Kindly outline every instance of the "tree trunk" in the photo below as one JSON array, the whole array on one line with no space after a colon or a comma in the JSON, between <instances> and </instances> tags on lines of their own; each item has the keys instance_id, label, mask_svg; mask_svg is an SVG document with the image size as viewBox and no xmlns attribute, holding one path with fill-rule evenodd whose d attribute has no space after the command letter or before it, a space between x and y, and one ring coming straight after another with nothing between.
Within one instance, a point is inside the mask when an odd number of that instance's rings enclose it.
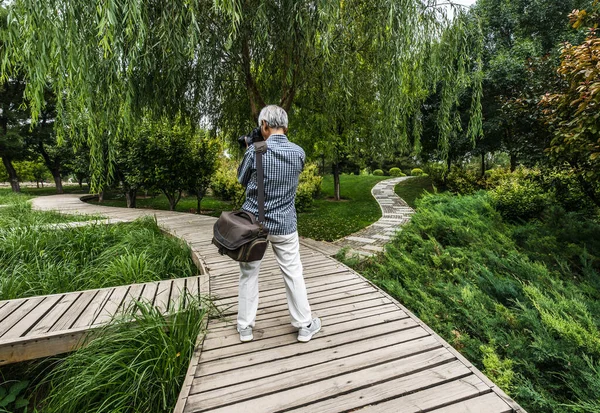
<instances>
[{"instance_id":1,"label":"tree trunk","mask_svg":"<svg viewBox=\"0 0 600 413\"><path fill-rule=\"evenodd\" d=\"M36 186L39 190L40 186L40 181L36 181Z\"/></svg>"},{"instance_id":2,"label":"tree trunk","mask_svg":"<svg viewBox=\"0 0 600 413\"><path fill-rule=\"evenodd\" d=\"M125 194L127 206L127 208L136 208L136 197L137 191L138 190L129 188L128 190L125 190Z\"/></svg>"},{"instance_id":3,"label":"tree trunk","mask_svg":"<svg viewBox=\"0 0 600 413\"><path fill-rule=\"evenodd\" d=\"M485 161L485 152L482 152L481 155L481 177L482 179L485 175L486 168Z\"/></svg>"},{"instance_id":4,"label":"tree trunk","mask_svg":"<svg viewBox=\"0 0 600 413\"><path fill-rule=\"evenodd\" d=\"M174 211L176 206L178 203L182 195L182 191L176 191L172 193L170 193L167 191L163 190L162 192L164 193L167 198L169 202L170 211Z\"/></svg>"},{"instance_id":5,"label":"tree trunk","mask_svg":"<svg viewBox=\"0 0 600 413\"><path fill-rule=\"evenodd\" d=\"M340 178L339 167L339 163L335 162L334 162L332 166L332 170L334 178L334 197L336 201L340 201L341 200L340 191Z\"/></svg>"},{"instance_id":6,"label":"tree trunk","mask_svg":"<svg viewBox=\"0 0 600 413\"><path fill-rule=\"evenodd\" d=\"M511 153L510 156L510 171L513 172L516 170L517 162L517 156L515 153Z\"/></svg>"},{"instance_id":7,"label":"tree trunk","mask_svg":"<svg viewBox=\"0 0 600 413\"><path fill-rule=\"evenodd\" d=\"M98 196L98 202L101 203L103 202L104 196L104 190L100 191L100 192Z\"/></svg>"},{"instance_id":8,"label":"tree trunk","mask_svg":"<svg viewBox=\"0 0 600 413\"><path fill-rule=\"evenodd\" d=\"M78 178L78 180L79 188L81 189L83 188L82 181L83 183L83 178Z\"/></svg>"},{"instance_id":9,"label":"tree trunk","mask_svg":"<svg viewBox=\"0 0 600 413\"><path fill-rule=\"evenodd\" d=\"M56 190L57 194L63 194L64 192L62 184L62 178L59 170L53 168L52 173L55 182Z\"/></svg>"},{"instance_id":10,"label":"tree trunk","mask_svg":"<svg viewBox=\"0 0 600 413\"><path fill-rule=\"evenodd\" d=\"M20 186L17 174L15 169L10 158L6 156L2 156L2 160L5 168L9 176L10 184L11 182L11 187L13 192L20 192Z\"/></svg>"}]
</instances>

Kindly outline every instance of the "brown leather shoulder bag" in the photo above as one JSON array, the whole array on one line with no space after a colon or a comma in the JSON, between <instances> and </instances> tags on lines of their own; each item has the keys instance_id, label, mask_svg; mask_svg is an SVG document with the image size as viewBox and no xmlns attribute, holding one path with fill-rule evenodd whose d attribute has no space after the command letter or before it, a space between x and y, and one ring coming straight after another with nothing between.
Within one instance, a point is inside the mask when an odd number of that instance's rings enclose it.
<instances>
[{"instance_id":1,"label":"brown leather shoulder bag","mask_svg":"<svg viewBox=\"0 0 600 413\"><path fill-rule=\"evenodd\" d=\"M267 150L267 145L265 141L254 143L256 154L259 220L253 214L243 210L239 210L228 212L223 212L217 221L214 225L212 243L217 246L218 250L221 255L227 255L236 261L245 262L249 262L261 260L265 254L268 243L267 238L269 230L262 225L265 219L264 214L264 178L263 161L262 156Z\"/></svg>"}]
</instances>

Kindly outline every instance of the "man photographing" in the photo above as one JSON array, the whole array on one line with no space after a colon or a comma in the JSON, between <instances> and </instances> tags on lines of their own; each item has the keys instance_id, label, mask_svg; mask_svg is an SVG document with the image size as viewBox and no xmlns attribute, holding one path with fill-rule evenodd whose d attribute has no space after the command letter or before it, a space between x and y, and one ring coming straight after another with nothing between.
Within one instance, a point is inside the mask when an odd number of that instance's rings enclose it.
<instances>
[{"instance_id":1,"label":"man photographing","mask_svg":"<svg viewBox=\"0 0 600 413\"><path fill-rule=\"evenodd\" d=\"M293 327L298 328L298 341L307 342L322 328L320 318L312 318L303 275L303 267L300 259L296 212L294 202L300 174L304 168L305 154L301 147L290 142L287 138L288 117L284 109L278 106L270 105L261 110L258 120L261 134L267 144L267 151L263 156L265 204L265 220L263 224L269 231L268 237L284 278L288 306ZM258 279L261 261L240 262L240 272L237 327L242 342L252 341L259 298ZM258 189L256 167L256 154L252 142L246 141L248 148L238 169L238 180L246 189L246 200L242 208L258 217Z\"/></svg>"}]
</instances>

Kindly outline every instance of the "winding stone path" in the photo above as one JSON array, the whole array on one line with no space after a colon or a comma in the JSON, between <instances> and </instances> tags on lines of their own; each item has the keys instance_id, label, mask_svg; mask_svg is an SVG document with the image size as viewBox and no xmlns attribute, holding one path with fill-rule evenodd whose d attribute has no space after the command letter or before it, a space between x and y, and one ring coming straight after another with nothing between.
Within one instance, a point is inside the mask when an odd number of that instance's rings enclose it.
<instances>
[{"instance_id":1,"label":"winding stone path","mask_svg":"<svg viewBox=\"0 0 600 413\"><path fill-rule=\"evenodd\" d=\"M363 229L351 235L334 242L335 246L351 248L350 254L357 253L363 256L371 256L379 252L383 252L385 244L390 241L397 231L401 230L401 226L407 223L414 211L410 206L395 193L394 189L397 184L412 177L398 177L379 182L372 189L371 193L378 203L382 211L382 216L378 221Z\"/></svg>"}]
</instances>

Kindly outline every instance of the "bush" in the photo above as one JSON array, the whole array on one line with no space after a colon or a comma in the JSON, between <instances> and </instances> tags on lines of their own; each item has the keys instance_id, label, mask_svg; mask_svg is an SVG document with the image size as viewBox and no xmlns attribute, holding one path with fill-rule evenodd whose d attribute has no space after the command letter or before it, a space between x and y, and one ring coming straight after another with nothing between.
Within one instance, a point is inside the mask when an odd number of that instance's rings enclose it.
<instances>
[{"instance_id":1,"label":"bush","mask_svg":"<svg viewBox=\"0 0 600 413\"><path fill-rule=\"evenodd\" d=\"M244 195L245 191L241 184L237 180L237 168L231 160L222 160L220 166L217 170L211 182L211 188L215 196L226 201L232 201L237 204L241 204L241 201Z\"/></svg>"},{"instance_id":2,"label":"bush","mask_svg":"<svg viewBox=\"0 0 600 413\"><path fill-rule=\"evenodd\" d=\"M508 179L500 182L490 193L496 208L505 218L511 221L523 220L527 220L539 217L544 209L550 204L552 198L552 194L544 192L543 188L538 184L526 178L524 179Z\"/></svg>"},{"instance_id":3,"label":"bush","mask_svg":"<svg viewBox=\"0 0 600 413\"><path fill-rule=\"evenodd\" d=\"M421 176L425 174L425 173L422 169L418 168L415 168L411 170L411 176Z\"/></svg>"},{"instance_id":4,"label":"bush","mask_svg":"<svg viewBox=\"0 0 600 413\"><path fill-rule=\"evenodd\" d=\"M401 170L400 168L394 167L389 170L389 175L393 177L401 177L406 176Z\"/></svg>"},{"instance_id":5,"label":"bush","mask_svg":"<svg viewBox=\"0 0 600 413\"><path fill-rule=\"evenodd\" d=\"M446 185L449 191L460 194L472 194L479 189L477 182L477 176L475 172L469 171L465 169L457 167L453 167L451 171L446 178Z\"/></svg>"},{"instance_id":6,"label":"bush","mask_svg":"<svg viewBox=\"0 0 600 413\"><path fill-rule=\"evenodd\" d=\"M373 171L373 175L376 176L383 176L384 174L383 170L379 169L377 169Z\"/></svg>"},{"instance_id":7,"label":"bush","mask_svg":"<svg viewBox=\"0 0 600 413\"><path fill-rule=\"evenodd\" d=\"M312 207L314 199L318 196L321 188L322 177L318 175L318 168L316 164L307 164L305 167L299 178L299 183L296 194L295 203L297 212L303 212Z\"/></svg>"}]
</instances>

